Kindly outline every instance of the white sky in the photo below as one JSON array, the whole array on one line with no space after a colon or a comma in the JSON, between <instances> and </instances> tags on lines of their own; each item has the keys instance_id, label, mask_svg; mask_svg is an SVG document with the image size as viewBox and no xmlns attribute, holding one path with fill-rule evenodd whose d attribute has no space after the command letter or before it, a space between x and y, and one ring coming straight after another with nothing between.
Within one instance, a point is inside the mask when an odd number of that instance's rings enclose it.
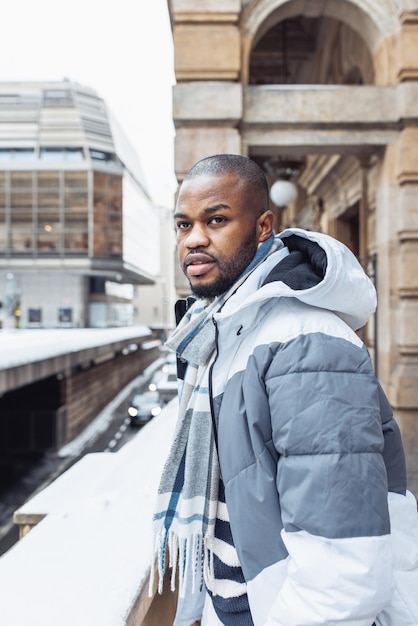
<instances>
[{"instance_id":1,"label":"white sky","mask_svg":"<svg viewBox=\"0 0 418 626\"><path fill-rule=\"evenodd\" d=\"M2 9L2 33L0 39L0 81L19 80L60 80L66 78L93 88L106 102L138 153L151 196L156 203L171 207L176 186L174 171L174 129L172 121L172 88L174 84L173 51L172 37L166 0L60 0L15 0L4 2Z\"/></svg>"}]
</instances>

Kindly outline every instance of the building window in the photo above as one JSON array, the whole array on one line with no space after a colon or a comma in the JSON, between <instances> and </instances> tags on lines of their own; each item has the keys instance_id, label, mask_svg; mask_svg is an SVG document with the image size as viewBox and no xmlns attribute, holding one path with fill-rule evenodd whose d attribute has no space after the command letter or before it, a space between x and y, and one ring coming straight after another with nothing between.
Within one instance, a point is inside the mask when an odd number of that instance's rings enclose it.
<instances>
[{"instance_id":1,"label":"building window","mask_svg":"<svg viewBox=\"0 0 418 626\"><path fill-rule=\"evenodd\" d=\"M11 251L20 255L26 255L32 252L33 244L33 236L28 232L28 228L20 228L13 226L11 233Z\"/></svg>"},{"instance_id":2,"label":"building window","mask_svg":"<svg viewBox=\"0 0 418 626\"><path fill-rule=\"evenodd\" d=\"M21 191L23 189L31 190L33 185L33 175L31 171L28 172L24 171L15 171L11 173L11 185L12 189Z\"/></svg>"},{"instance_id":3,"label":"building window","mask_svg":"<svg viewBox=\"0 0 418 626\"><path fill-rule=\"evenodd\" d=\"M39 217L44 213L51 213L56 214L57 219L59 215L60 201L60 195L58 190L54 191L48 191L38 190L38 195L37 199L38 211Z\"/></svg>"},{"instance_id":4,"label":"building window","mask_svg":"<svg viewBox=\"0 0 418 626\"><path fill-rule=\"evenodd\" d=\"M87 212L88 204L88 197L87 190L77 191L66 191L64 199L65 205L66 210L78 212L83 211Z\"/></svg>"},{"instance_id":5,"label":"building window","mask_svg":"<svg viewBox=\"0 0 418 626\"><path fill-rule=\"evenodd\" d=\"M72 323L73 312L72 308L66 307L60 307L58 313L58 317L59 323L65 323L67 324Z\"/></svg>"},{"instance_id":6,"label":"building window","mask_svg":"<svg viewBox=\"0 0 418 626\"><path fill-rule=\"evenodd\" d=\"M31 212L32 210L33 200L32 191L30 190L26 191L22 190L13 190L12 188L11 195L11 203L12 213L14 209L19 210L25 210Z\"/></svg>"},{"instance_id":7,"label":"building window","mask_svg":"<svg viewBox=\"0 0 418 626\"><path fill-rule=\"evenodd\" d=\"M52 254L56 254L60 247L61 237L61 226L59 222L47 221L44 219L39 222L39 227L37 230L37 247L39 252Z\"/></svg>"},{"instance_id":8,"label":"building window","mask_svg":"<svg viewBox=\"0 0 418 626\"><path fill-rule=\"evenodd\" d=\"M84 153L82 149L83 148L66 148L66 160L72 162L76 161L80 161L84 159Z\"/></svg>"},{"instance_id":9,"label":"building window","mask_svg":"<svg viewBox=\"0 0 418 626\"><path fill-rule=\"evenodd\" d=\"M6 221L6 217L3 209L0 208L0 255L4 255L7 247L7 236Z\"/></svg>"},{"instance_id":10,"label":"building window","mask_svg":"<svg viewBox=\"0 0 418 626\"><path fill-rule=\"evenodd\" d=\"M53 171L14 171L0 172L0 257L9 254L16 256L59 256L66 255L87 257L91 251L89 246L93 240L93 236L89 237L89 173L85 171ZM110 225L115 230L113 220L108 214L113 213L118 214L121 197L112 187L113 198L105 185L106 201L109 205L104 206L103 215L106 229ZM117 223L116 232L109 233L109 241L106 233L104 249L119 250L119 227Z\"/></svg>"},{"instance_id":11,"label":"building window","mask_svg":"<svg viewBox=\"0 0 418 626\"><path fill-rule=\"evenodd\" d=\"M64 250L66 254L87 256L89 240L88 235L88 181L87 172L64 172Z\"/></svg>"},{"instance_id":12,"label":"building window","mask_svg":"<svg viewBox=\"0 0 418 626\"><path fill-rule=\"evenodd\" d=\"M92 159L97 161L104 162L114 162L117 160L115 154L97 150L90 149L90 155Z\"/></svg>"},{"instance_id":13,"label":"building window","mask_svg":"<svg viewBox=\"0 0 418 626\"><path fill-rule=\"evenodd\" d=\"M47 89L49 90L44 90L43 95L44 106L59 107L70 107L74 106L72 94L70 90L66 89Z\"/></svg>"},{"instance_id":14,"label":"building window","mask_svg":"<svg viewBox=\"0 0 418 626\"><path fill-rule=\"evenodd\" d=\"M52 190L58 192L60 184L59 171L46 171L44 172L37 172L37 183L38 189L47 189Z\"/></svg>"},{"instance_id":15,"label":"building window","mask_svg":"<svg viewBox=\"0 0 418 626\"><path fill-rule=\"evenodd\" d=\"M88 254L88 235L85 230L82 230L70 232L67 230L65 233L64 241L65 253L77 255L84 255L83 256Z\"/></svg>"},{"instance_id":16,"label":"building window","mask_svg":"<svg viewBox=\"0 0 418 626\"><path fill-rule=\"evenodd\" d=\"M93 235L94 257L122 257L122 180L120 176L94 172L94 228Z\"/></svg>"},{"instance_id":17,"label":"building window","mask_svg":"<svg viewBox=\"0 0 418 626\"><path fill-rule=\"evenodd\" d=\"M40 159L46 161L69 161L73 162L78 161L82 161L84 157L82 148L56 147L44 147L40 149Z\"/></svg>"},{"instance_id":18,"label":"building window","mask_svg":"<svg viewBox=\"0 0 418 626\"><path fill-rule=\"evenodd\" d=\"M40 325L42 322L42 312L41 308L29 308L28 311L28 323L31 324L36 324Z\"/></svg>"},{"instance_id":19,"label":"building window","mask_svg":"<svg viewBox=\"0 0 418 626\"><path fill-rule=\"evenodd\" d=\"M29 161L35 159L35 152L34 148L0 148L0 162L17 161Z\"/></svg>"},{"instance_id":20,"label":"building window","mask_svg":"<svg viewBox=\"0 0 418 626\"><path fill-rule=\"evenodd\" d=\"M83 171L73 171L69 172L64 172L64 186L66 190L77 189L82 190L87 189L88 183L87 172Z\"/></svg>"}]
</instances>

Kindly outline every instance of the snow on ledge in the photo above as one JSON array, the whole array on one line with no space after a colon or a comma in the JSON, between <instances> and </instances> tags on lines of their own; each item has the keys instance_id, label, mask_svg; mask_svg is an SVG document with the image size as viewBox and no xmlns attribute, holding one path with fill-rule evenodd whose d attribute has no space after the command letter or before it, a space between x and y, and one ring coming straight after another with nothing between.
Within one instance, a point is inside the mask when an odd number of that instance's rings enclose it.
<instances>
[{"instance_id":1,"label":"snow on ledge","mask_svg":"<svg viewBox=\"0 0 418 626\"><path fill-rule=\"evenodd\" d=\"M151 330L146 326L139 325L113 328L53 329L0 329L0 369L6 369L82 350L132 338L147 337L151 335Z\"/></svg>"}]
</instances>

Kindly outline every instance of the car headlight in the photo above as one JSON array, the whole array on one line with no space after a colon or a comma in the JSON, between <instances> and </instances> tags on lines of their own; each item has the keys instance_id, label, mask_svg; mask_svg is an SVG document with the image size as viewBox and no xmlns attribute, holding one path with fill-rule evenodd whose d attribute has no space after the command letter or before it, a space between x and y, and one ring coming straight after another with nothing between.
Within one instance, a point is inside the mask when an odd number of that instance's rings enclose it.
<instances>
[{"instance_id":1,"label":"car headlight","mask_svg":"<svg viewBox=\"0 0 418 626\"><path fill-rule=\"evenodd\" d=\"M152 417L153 416L157 416L161 411L161 407L157 406L151 410Z\"/></svg>"},{"instance_id":2,"label":"car headlight","mask_svg":"<svg viewBox=\"0 0 418 626\"><path fill-rule=\"evenodd\" d=\"M128 409L128 413L130 417L136 417L138 413L138 411L135 407L131 406Z\"/></svg>"},{"instance_id":3,"label":"car headlight","mask_svg":"<svg viewBox=\"0 0 418 626\"><path fill-rule=\"evenodd\" d=\"M157 389L157 387L155 383L150 383L148 387L149 390L152 391L156 391Z\"/></svg>"}]
</instances>

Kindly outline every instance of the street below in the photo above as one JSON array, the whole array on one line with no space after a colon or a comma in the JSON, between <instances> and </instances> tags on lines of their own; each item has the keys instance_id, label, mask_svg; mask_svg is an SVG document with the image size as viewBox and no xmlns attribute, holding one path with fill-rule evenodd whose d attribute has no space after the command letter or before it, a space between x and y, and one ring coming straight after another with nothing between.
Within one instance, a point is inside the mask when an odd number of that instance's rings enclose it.
<instances>
[{"instance_id":1,"label":"street below","mask_svg":"<svg viewBox=\"0 0 418 626\"><path fill-rule=\"evenodd\" d=\"M136 393L145 390L149 380L143 377L134 388L130 388L116 408L112 412L111 418L105 430L99 433L76 455L62 457L57 453L46 454L20 467L16 467L13 475L9 474L0 485L0 557L19 540L17 525L13 523L13 513L30 498L43 489L81 459L86 454L97 452L117 452L137 433L141 426L131 427L127 411L130 398Z\"/></svg>"}]
</instances>

